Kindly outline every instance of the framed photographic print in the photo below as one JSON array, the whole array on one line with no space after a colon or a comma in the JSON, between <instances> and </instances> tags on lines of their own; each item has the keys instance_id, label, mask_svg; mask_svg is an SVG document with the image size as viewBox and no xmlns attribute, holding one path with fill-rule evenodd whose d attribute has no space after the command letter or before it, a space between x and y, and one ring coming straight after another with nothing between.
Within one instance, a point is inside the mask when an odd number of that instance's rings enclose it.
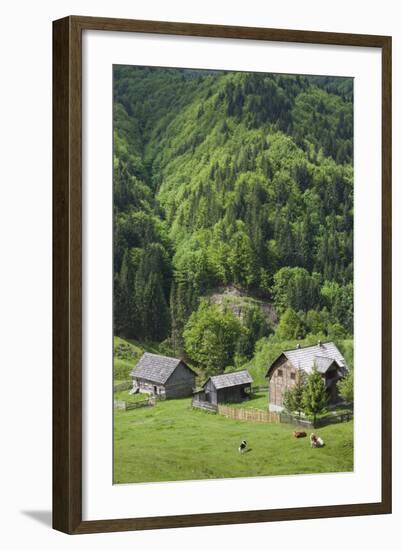
<instances>
[{"instance_id":1,"label":"framed photographic print","mask_svg":"<svg viewBox=\"0 0 401 550\"><path fill-rule=\"evenodd\" d=\"M69 534L391 513L391 37L71 16L53 23L54 338L53 389L53 527Z\"/></svg>"}]
</instances>

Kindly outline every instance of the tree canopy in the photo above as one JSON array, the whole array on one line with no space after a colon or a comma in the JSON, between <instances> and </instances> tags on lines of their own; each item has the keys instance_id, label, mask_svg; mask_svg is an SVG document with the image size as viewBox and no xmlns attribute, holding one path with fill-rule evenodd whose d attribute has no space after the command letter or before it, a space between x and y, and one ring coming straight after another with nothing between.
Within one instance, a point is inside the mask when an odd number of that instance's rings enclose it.
<instances>
[{"instance_id":1,"label":"tree canopy","mask_svg":"<svg viewBox=\"0 0 401 550\"><path fill-rule=\"evenodd\" d=\"M353 336L353 96L352 79L123 66L114 66L114 135L113 193L114 201L114 330L117 335L140 340L167 341L175 354L184 354L207 370L221 369L253 354L258 339L274 331L277 338L293 339L313 334L334 337ZM232 287L266 304L251 314L246 311L233 315L203 303L216 289ZM219 330L225 322L240 340L236 348L237 359L224 350ZM198 346L208 339L214 359L208 360ZM267 304L274 309L276 316L263 323Z\"/></svg>"}]
</instances>

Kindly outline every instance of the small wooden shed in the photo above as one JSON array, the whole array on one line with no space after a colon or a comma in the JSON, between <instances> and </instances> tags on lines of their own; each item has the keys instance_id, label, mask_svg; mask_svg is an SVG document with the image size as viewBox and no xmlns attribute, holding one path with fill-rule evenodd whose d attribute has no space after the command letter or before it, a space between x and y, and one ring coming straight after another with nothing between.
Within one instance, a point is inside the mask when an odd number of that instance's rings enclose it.
<instances>
[{"instance_id":1,"label":"small wooden shed","mask_svg":"<svg viewBox=\"0 0 401 550\"><path fill-rule=\"evenodd\" d=\"M303 348L299 346L295 349L283 351L270 366L267 372L266 376L269 380L269 410L279 412L284 409L283 402L285 390L290 389L295 384L298 370L302 371L307 375L311 373L314 368L320 373L325 383L329 403L334 404L338 401L338 397L337 384L338 380L344 376L347 370L347 366L344 358L333 341L325 343L318 342L317 345L310 346Z\"/></svg>"},{"instance_id":2,"label":"small wooden shed","mask_svg":"<svg viewBox=\"0 0 401 550\"><path fill-rule=\"evenodd\" d=\"M177 358L154 354L145 352L131 373L133 384L133 392L147 393L165 398L173 398L184 397L192 395L195 384L195 372L182 360Z\"/></svg>"},{"instance_id":3,"label":"small wooden shed","mask_svg":"<svg viewBox=\"0 0 401 550\"><path fill-rule=\"evenodd\" d=\"M227 402L239 402L248 398L251 390L252 378L247 370L238 371L209 377L203 386L202 390L194 394L194 400L205 401L214 405Z\"/></svg>"}]
</instances>

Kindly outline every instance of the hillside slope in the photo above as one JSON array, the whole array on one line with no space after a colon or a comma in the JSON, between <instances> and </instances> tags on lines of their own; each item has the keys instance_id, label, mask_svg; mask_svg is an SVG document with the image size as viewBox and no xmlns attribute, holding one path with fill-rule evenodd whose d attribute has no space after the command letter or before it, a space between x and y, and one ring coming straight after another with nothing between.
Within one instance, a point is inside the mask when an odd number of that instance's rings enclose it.
<instances>
[{"instance_id":1,"label":"hillside slope","mask_svg":"<svg viewBox=\"0 0 401 550\"><path fill-rule=\"evenodd\" d=\"M334 324L341 333L352 334L353 322L353 167L353 112L351 79L329 78L117 66L114 76L114 262L115 334L140 340L169 341L176 353L185 351L183 332L191 314L197 310L201 298L219 287L230 287L272 305L271 313L280 317L290 307L300 318L297 337L313 332L328 334Z\"/></svg>"}]
</instances>

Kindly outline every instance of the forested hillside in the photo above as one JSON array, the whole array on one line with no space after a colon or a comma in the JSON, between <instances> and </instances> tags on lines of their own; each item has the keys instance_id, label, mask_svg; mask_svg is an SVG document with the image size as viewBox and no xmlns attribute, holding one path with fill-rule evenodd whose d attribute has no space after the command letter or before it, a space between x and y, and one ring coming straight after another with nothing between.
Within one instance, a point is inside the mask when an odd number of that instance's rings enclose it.
<instances>
[{"instance_id":1,"label":"forested hillside","mask_svg":"<svg viewBox=\"0 0 401 550\"><path fill-rule=\"evenodd\" d=\"M338 339L352 337L353 325L353 106L352 79L115 66L114 75L114 334L140 341L163 342L164 350L188 357L193 364L208 373L243 364L254 356L257 341L268 337L274 342L315 336ZM228 300L213 299L217 292L224 295L226 288L239 292L243 307L231 307L236 294L231 293Z\"/></svg>"}]
</instances>

